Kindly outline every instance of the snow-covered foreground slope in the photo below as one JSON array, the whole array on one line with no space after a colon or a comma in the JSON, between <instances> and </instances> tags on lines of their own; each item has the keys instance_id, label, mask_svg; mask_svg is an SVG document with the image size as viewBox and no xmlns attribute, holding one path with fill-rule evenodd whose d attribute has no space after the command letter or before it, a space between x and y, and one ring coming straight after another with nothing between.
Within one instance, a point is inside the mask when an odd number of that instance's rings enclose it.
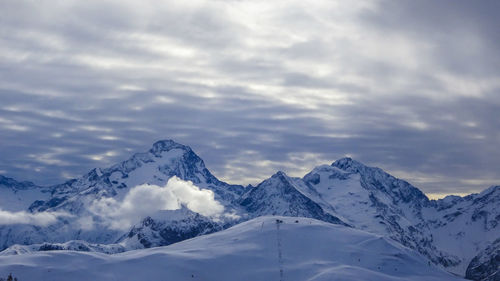
<instances>
[{"instance_id":1,"label":"snow-covered foreground slope","mask_svg":"<svg viewBox=\"0 0 500 281\"><path fill-rule=\"evenodd\" d=\"M362 231L307 218L275 217L261 217L240 224L229 229L212 234L198 237L168 246L127 252L114 255L67 251L54 251L12 256L0 257L0 276L12 273L20 280L102 280L228 280L232 281L237 280L356 280L463 280L437 268L416 252L385 238Z\"/></svg>"}]
</instances>

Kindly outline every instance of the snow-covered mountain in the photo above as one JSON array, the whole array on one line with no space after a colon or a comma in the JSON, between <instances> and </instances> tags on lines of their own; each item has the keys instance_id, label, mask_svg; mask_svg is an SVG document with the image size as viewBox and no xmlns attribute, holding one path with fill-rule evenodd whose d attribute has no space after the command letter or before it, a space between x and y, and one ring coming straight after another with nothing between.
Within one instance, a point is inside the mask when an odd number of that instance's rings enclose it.
<instances>
[{"instance_id":1,"label":"snow-covered mountain","mask_svg":"<svg viewBox=\"0 0 500 281\"><path fill-rule=\"evenodd\" d=\"M236 221L230 220L228 221L214 220L194 212L184 207L178 210L172 211L161 211L145 218L138 224L133 226L131 230L117 241L123 245L128 249L134 249L147 248L167 245L205 234L216 232L224 229L236 223Z\"/></svg>"},{"instance_id":2,"label":"snow-covered mountain","mask_svg":"<svg viewBox=\"0 0 500 281\"><path fill-rule=\"evenodd\" d=\"M37 200L29 208L33 211L56 210L65 210L71 213L78 213L85 210L86 203L90 200L94 200L104 197L111 197L122 198L127 192L128 188L143 184L165 185L170 177L176 176L184 181L191 181L196 185L213 191L218 201L229 203L236 200L244 191L244 186L232 185L219 181L205 166L203 160L196 155L190 147L175 142L171 140L157 141L148 152L135 154L130 159L105 169L96 168L79 179L74 179L62 184L51 187L52 197L48 200Z\"/></svg>"},{"instance_id":3,"label":"snow-covered mountain","mask_svg":"<svg viewBox=\"0 0 500 281\"><path fill-rule=\"evenodd\" d=\"M334 215L324 211L322 207L308 197L306 193L302 192L301 188L296 185L293 179L289 177L283 172L278 172L270 178L264 181L244 194L239 201L240 205L244 207L246 211L254 217L268 215L296 216L315 218L324 221L339 224L347 225Z\"/></svg>"},{"instance_id":4,"label":"snow-covered mountain","mask_svg":"<svg viewBox=\"0 0 500 281\"><path fill-rule=\"evenodd\" d=\"M41 188L28 183L12 185L2 189L8 190L9 200L21 189L17 186L27 186L22 191L34 191L28 196L17 196L25 200L18 204L6 203L10 210L26 209L33 213L44 212L64 212L70 214L70 217L61 217L57 223L46 227L29 225L8 225L0 226L0 249L16 244L31 244L48 242L57 243L73 240L83 240L93 243L112 243L123 240L124 232L119 230L110 229L105 225L100 224L100 217L90 211L90 207L97 201L104 198L113 198L119 201L125 197L132 187L143 184L165 185L171 177L175 176L183 180L190 181L201 188L213 191L216 200L223 205L228 213L237 213L239 209L233 210L236 201L246 189L242 186L228 184L220 181L206 169L203 160L194 153L191 148L169 140L156 142L148 152L135 154L130 159L105 169L96 168L80 178L71 180L64 183L50 187ZM173 211L163 211L165 223L173 224L172 217L176 217L182 221L187 217L175 216ZM171 241L163 241L161 245L180 241L177 237ZM193 233L190 229L191 235L179 233L180 236L187 238L192 237ZM207 230L200 230L200 234L210 232ZM156 225L162 224L159 218ZM130 231L138 230L138 226ZM138 225L143 223L137 220Z\"/></svg>"},{"instance_id":5,"label":"snow-covered mountain","mask_svg":"<svg viewBox=\"0 0 500 281\"><path fill-rule=\"evenodd\" d=\"M37 225L21 224L0 226L0 246L11 253L23 252L24 247L15 244L27 245L48 243L56 246L72 240L82 240L91 245L108 244L118 251L167 245L201 235L220 231L239 223L261 216L273 215L311 218L384 236L417 251L434 263L449 271L463 276L472 259L493 244L500 236L500 186L492 187L480 193L464 197L450 196L440 200L430 200L417 188L405 181L396 178L378 168L370 167L349 158L340 159L329 165L318 166L301 178L290 177L280 171L256 186L231 185L218 180L205 166L202 160L189 147L170 140L156 142L148 152L135 154L128 160L105 169L94 169L82 177L51 187L38 187L31 183L19 183L11 179L0 177L0 190L6 199L0 202L0 208L11 211L26 211L32 214L63 213L56 222L48 225ZM192 182L203 192L211 192L214 202L223 207L223 214L213 217L202 214L189 207L189 202L180 202L178 208L156 210L139 217L126 229L110 227L102 217L101 210L95 208L96 202L104 203L105 207L112 203L125 201L137 185L147 184L165 186L173 177ZM90 251L107 252L111 250L100 247L87 247ZM34 246L25 251L37 250Z\"/></svg>"},{"instance_id":6,"label":"snow-covered mountain","mask_svg":"<svg viewBox=\"0 0 500 281\"><path fill-rule=\"evenodd\" d=\"M478 194L473 194L465 197L449 196L441 200L433 201L423 210L424 216L433 238L435 245L441 250L460 258L461 262L454 268L447 268L462 275L473 258L480 251L491 245L495 240L500 238L500 186L493 186Z\"/></svg>"},{"instance_id":7,"label":"snow-covered mountain","mask_svg":"<svg viewBox=\"0 0 500 281\"><path fill-rule=\"evenodd\" d=\"M497 207L500 201L500 187L492 187L478 194L462 197L451 196L437 201L431 201L419 190L407 182L393 177L378 168L369 167L349 158L337 160L330 166L325 165L318 167L298 181L314 189L319 194L313 199L322 203L328 208L334 209L339 218L352 226L392 238L404 245L417 250L435 263L440 264L450 271L463 275L470 261L476 253L500 237L500 229L496 227L500 221L500 211Z\"/></svg>"},{"instance_id":8,"label":"snow-covered mountain","mask_svg":"<svg viewBox=\"0 0 500 281\"><path fill-rule=\"evenodd\" d=\"M313 281L330 280L360 280L387 281L420 280L424 281L465 280L452 275L430 263L420 254L389 239L363 231L340 225L336 225L308 218L272 217L260 217L213 234L198 237L168 246L127 252L113 255L87 252L63 251L40 252L27 255L0 256L0 276L12 273L21 280L67 280L70 275L72 280L201 280L285 280L296 281L309 280Z\"/></svg>"}]
</instances>

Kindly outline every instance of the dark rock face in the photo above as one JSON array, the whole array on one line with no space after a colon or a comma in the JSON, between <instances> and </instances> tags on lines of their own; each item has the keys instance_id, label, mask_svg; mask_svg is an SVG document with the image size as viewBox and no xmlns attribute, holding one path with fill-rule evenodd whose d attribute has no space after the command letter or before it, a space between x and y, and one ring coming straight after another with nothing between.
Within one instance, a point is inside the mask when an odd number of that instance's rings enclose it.
<instances>
[{"instance_id":1,"label":"dark rock face","mask_svg":"<svg viewBox=\"0 0 500 281\"><path fill-rule=\"evenodd\" d=\"M477 256L473 258L468 267L466 271L466 278L469 279L479 281L500 281L500 237L491 245L484 250L480 252Z\"/></svg>"},{"instance_id":2,"label":"dark rock face","mask_svg":"<svg viewBox=\"0 0 500 281\"><path fill-rule=\"evenodd\" d=\"M29 210L32 212L36 211L41 212L58 205L63 202L68 198L66 197L54 197L47 201L45 201L37 200L30 205Z\"/></svg>"},{"instance_id":3,"label":"dark rock face","mask_svg":"<svg viewBox=\"0 0 500 281\"><path fill-rule=\"evenodd\" d=\"M168 219L168 212L165 212L165 219L147 217L138 225L133 227L125 237L119 239L119 241L128 240L136 238L139 243L145 248L155 247L169 245L178 242L201 235L220 231L234 224L229 224L219 223L203 216L185 209L181 209L175 213L184 213L183 217L178 219Z\"/></svg>"},{"instance_id":4,"label":"dark rock face","mask_svg":"<svg viewBox=\"0 0 500 281\"><path fill-rule=\"evenodd\" d=\"M57 245L45 243L39 247L39 251L47 251L60 250L64 250L64 247L60 246L61 245Z\"/></svg>"}]
</instances>

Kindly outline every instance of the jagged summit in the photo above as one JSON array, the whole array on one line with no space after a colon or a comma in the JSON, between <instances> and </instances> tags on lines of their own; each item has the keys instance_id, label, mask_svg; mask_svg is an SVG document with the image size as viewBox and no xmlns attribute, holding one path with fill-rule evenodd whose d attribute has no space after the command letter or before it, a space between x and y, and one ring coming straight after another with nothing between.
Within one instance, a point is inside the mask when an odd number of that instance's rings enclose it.
<instances>
[{"instance_id":1,"label":"jagged summit","mask_svg":"<svg viewBox=\"0 0 500 281\"><path fill-rule=\"evenodd\" d=\"M344 157L334 162L331 166L339 169L348 173L359 174L361 177L360 182L363 187L369 189L374 189L379 190L390 195L393 200L397 201L401 200L406 203L412 202L419 205L427 205L430 201L424 193L406 181L394 177L378 167L371 167L364 164L349 157ZM345 175L340 175L340 177L345 178Z\"/></svg>"},{"instance_id":2,"label":"jagged summit","mask_svg":"<svg viewBox=\"0 0 500 281\"><path fill-rule=\"evenodd\" d=\"M344 169L354 166L358 166L359 164L363 165L361 163L355 160L354 160L350 157L343 157L333 162L331 165L339 168Z\"/></svg>"},{"instance_id":3,"label":"jagged summit","mask_svg":"<svg viewBox=\"0 0 500 281\"><path fill-rule=\"evenodd\" d=\"M147 153L137 153L127 160L106 169L101 170L104 175L110 175L116 172L121 172L123 176L127 176L134 171L138 169L144 170L145 169L150 170L150 173L156 170L169 177L174 176L197 183L207 180L209 182L216 182L217 180L206 168L202 159L188 146L176 142L170 139L156 141Z\"/></svg>"},{"instance_id":4,"label":"jagged summit","mask_svg":"<svg viewBox=\"0 0 500 281\"><path fill-rule=\"evenodd\" d=\"M164 140L160 140L154 143L152 147L149 151L151 153L155 155L155 156L159 156L162 152L167 152L173 149L181 149L187 151L192 151L190 147L182 144L178 143L171 139L166 139Z\"/></svg>"},{"instance_id":5,"label":"jagged summit","mask_svg":"<svg viewBox=\"0 0 500 281\"><path fill-rule=\"evenodd\" d=\"M196 184L203 183L216 184L214 185L222 184L218 179L214 177L206 167L202 159L188 146L181 144L169 139L155 142L151 148L146 152L135 153L128 159L113 165L107 168L94 168L81 177L69 180L62 184L51 186L52 190L54 194L60 197L67 196L85 190L90 186L95 187L100 190L107 190L107 195L116 193L112 188L122 189L146 183L163 185L171 176L176 176L182 179L191 181ZM57 202L62 202L62 200L57 200Z\"/></svg>"},{"instance_id":6,"label":"jagged summit","mask_svg":"<svg viewBox=\"0 0 500 281\"><path fill-rule=\"evenodd\" d=\"M29 209L32 211L42 211L64 206L73 210L80 210L85 208L75 199L70 199L80 193L98 198L105 197L112 197L126 193L129 189L142 184L151 184L164 186L171 177L175 176L181 179L211 190L215 192L217 199L232 201L244 191L243 186L230 185L219 180L206 168L202 159L188 146L176 142L170 139L156 141L148 152L136 153L126 160L106 168L96 168L79 178L73 179L61 184L51 187L53 198L49 201L36 200Z\"/></svg>"},{"instance_id":7,"label":"jagged summit","mask_svg":"<svg viewBox=\"0 0 500 281\"><path fill-rule=\"evenodd\" d=\"M337 224L348 225L337 217L327 212L316 202L307 196L308 193L307 186L296 183L294 178L290 178L284 172L279 171L255 187L253 187L242 196L239 202L252 217L267 215L275 215L300 216L314 218Z\"/></svg>"},{"instance_id":8,"label":"jagged summit","mask_svg":"<svg viewBox=\"0 0 500 281\"><path fill-rule=\"evenodd\" d=\"M286 173L282 171L279 171L277 172L270 177L273 178L278 178L282 180L285 180L290 177L286 174Z\"/></svg>"},{"instance_id":9,"label":"jagged summit","mask_svg":"<svg viewBox=\"0 0 500 281\"><path fill-rule=\"evenodd\" d=\"M379 171L383 172L383 170L379 168L375 167L371 167L349 157L344 157L334 161L331 165L331 166L343 170L347 172L356 173L364 173L367 171Z\"/></svg>"}]
</instances>

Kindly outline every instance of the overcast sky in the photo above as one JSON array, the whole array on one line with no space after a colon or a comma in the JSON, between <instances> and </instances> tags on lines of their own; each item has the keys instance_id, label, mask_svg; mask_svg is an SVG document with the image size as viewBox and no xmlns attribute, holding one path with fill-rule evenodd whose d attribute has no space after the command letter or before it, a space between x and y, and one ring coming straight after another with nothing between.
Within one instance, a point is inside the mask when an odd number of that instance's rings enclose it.
<instances>
[{"instance_id":1,"label":"overcast sky","mask_svg":"<svg viewBox=\"0 0 500 281\"><path fill-rule=\"evenodd\" d=\"M153 142L160 139L172 139L192 147L217 177L230 183L255 184L281 169L292 176L302 176L319 164L329 164L342 156L350 156L368 165L378 166L394 175L407 180L432 196L478 192L500 181L500 1L205 1L36 1L0 0L0 174L20 180L29 180L41 185L55 184L83 174L95 167L106 167L150 148Z\"/></svg>"}]
</instances>

